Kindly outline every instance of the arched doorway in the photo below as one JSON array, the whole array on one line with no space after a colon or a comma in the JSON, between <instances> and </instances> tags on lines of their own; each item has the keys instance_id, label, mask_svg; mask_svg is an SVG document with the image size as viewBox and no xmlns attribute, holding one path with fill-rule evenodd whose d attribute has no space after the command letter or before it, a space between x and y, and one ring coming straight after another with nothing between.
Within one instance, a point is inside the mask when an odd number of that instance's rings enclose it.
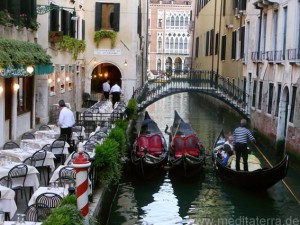
<instances>
[{"instance_id":1,"label":"arched doorway","mask_svg":"<svg viewBox=\"0 0 300 225\"><path fill-rule=\"evenodd\" d=\"M279 112L277 130L276 150L276 151L278 155L280 155L284 153L285 149L285 145L287 129L288 114L289 104L289 90L287 86L285 86L282 93L279 106Z\"/></svg>"},{"instance_id":2,"label":"arched doorway","mask_svg":"<svg viewBox=\"0 0 300 225\"><path fill-rule=\"evenodd\" d=\"M167 77L170 77L172 74L172 60L169 56L166 60L165 65L165 70Z\"/></svg>"},{"instance_id":3,"label":"arched doorway","mask_svg":"<svg viewBox=\"0 0 300 225\"><path fill-rule=\"evenodd\" d=\"M115 84L116 82L122 89L121 74L119 68L114 65L110 63L101 63L94 68L91 75L91 95L92 99L102 99L102 95L103 91L102 84L109 79L110 80L110 84L111 86Z\"/></svg>"},{"instance_id":4,"label":"arched doorway","mask_svg":"<svg viewBox=\"0 0 300 225\"><path fill-rule=\"evenodd\" d=\"M180 74L182 70L182 59L180 57L176 57L178 58L175 58L174 65L174 70L176 75Z\"/></svg>"}]
</instances>

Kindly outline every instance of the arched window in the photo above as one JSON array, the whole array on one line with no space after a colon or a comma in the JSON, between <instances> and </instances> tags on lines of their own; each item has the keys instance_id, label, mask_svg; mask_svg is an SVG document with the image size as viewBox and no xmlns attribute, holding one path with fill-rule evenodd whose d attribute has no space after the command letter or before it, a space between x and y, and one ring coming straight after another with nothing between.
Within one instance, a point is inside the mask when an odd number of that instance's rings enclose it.
<instances>
[{"instance_id":1,"label":"arched window","mask_svg":"<svg viewBox=\"0 0 300 225\"><path fill-rule=\"evenodd\" d=\"M189 17L185 17L184 22L184 26L187 27L189 23Z\"/></svg>"},{"instance_id":2,"label":"arched window","mask_svg":"<svg viewBox=\"0 0 300 225\"><path fill-rule=\"evenodd\" d=\"M168 41L170 41L168 37L166 39L166 49L170 49L170 42Z\"/></svg>"},{"instance_id":3,"label":"arched window","mask_svg":"<svg viewBox=\"0 0 300 225\"><path fill-rule=\"evenodd\" d=\"M182 15L180 18L180 27L181 29L185 27L185 23L184 18Z\"/></svg>"},{"instance_id":4,"label":"arched window","mask_svg":"<svg viewBox=\"0 0 300 225\"><path fill-rule=\"evenodd\" d=\"M174 27L175 21L174 20L174 16L171 16L171 27Z\"/></svg>"},{"instance_id":5,"label":"arched window","mask_svg":"<svg viewBox=\"0 0 300 225\"><path fill-rule=\"evenodd\" d=\"M184 40L184 49L187 50L188 48L188 39L186 37Z\"/></svg>"},{"instance_id":6,"label":"arched window","mask_svg":"<svg viewBox=\"0 0 300 225\"><path fill-rule=\"evenodd\" d=\"M178 48L178 38L176 36L175 41L175 50L179 49Z\"/></svg>"},{"instance_id":7,"label":"arched window","mask_svg":"<svg viewBox=\"0 0 300 225\"><path fill-rule=\"evenodd\" d=\"M179 49L182 50L184 46L183 40L181 36L179 43Z\"/></svg>"},{"instance_id":8,"label":"arched window","mask_svg":"<svg viewBox=\"0 0 300 225\"><path fill-rule=\"evenodd\" d=\"M161 59L158 59L157 62L157 71L161 71Z\"/></svg>"},{"instance_id":9,"label":"arched window","mask_svg":"<svg viewBox=\"0 0 300 225\"><path fill-rule=\"evenodd\" d=\"M170 49L173 49L174 47L174 39L175 38L171 37L170 44Z\"/></svg>"},{"instance_id":10,"label":"arched window","mask_svg":"<svg viewBox=\"0 0 300 225\"><path fill-rule=\"evenodd\" d=\"M166 22L166 28L169 28L171 24L170 17L167 17Z\"/></svg>"},{"instance_id":11,"label":"arched window","mask_svg":"<svg viewBox=\"0 0 300 225\"><path fill-rule=\"evenodd\" d=\"M180 23L179 18L177 15L175 19L175 24L176 28L179 28L179 21Z\"/></svg>"},{"instance_id":12,"label":"arched window","mask_svg":"<svg viewBox=\"0 0 300 225\"><path fill-rule=\"evenodd\" d=\"M160 37L158 37L158 49L162 49L162 38Z\"/></svg>"}]
</instances>

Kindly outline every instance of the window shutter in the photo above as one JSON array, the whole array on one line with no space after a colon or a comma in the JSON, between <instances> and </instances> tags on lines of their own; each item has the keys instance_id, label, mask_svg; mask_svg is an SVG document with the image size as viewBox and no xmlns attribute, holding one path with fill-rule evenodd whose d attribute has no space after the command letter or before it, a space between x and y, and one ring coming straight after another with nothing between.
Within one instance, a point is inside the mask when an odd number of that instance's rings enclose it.
<instances>
[{"instance_id":1,"label":"window shutter","mask_svg":"<svg viewBox=\"0 0 300 225\"><path fill-rule=\"evenodd\" d=\"M10 0L8 3L8 11L13 19L14 19L14 24L18 24L20 20L20 0Z\"/></svg>"},{"instance_id":2,"label":"window shutter","mask_svg":"<svg viewBox=\"0 0 300 225\"><path fill-rule=\"evenodd\" d=\"M138 6L138 16L137 20L138 18L137 28L137 32L139 35L140 37L141 35L141 31L142 27L140 26L142 26L141 21L141 6Z\"/></svg>"},{"instance_id":3,"label":"window shutter","mask_svg":"<svg viewBox=\"0 0 300 225\"><path fill-rule=\"evenodd\" d=\"M114 19L113 30L115 31L119 31L119 27L120 15L120 3L116 3L115 5L114 3Z\"/></svg>"},{"instance_id":4,"label":"window shutter","mask_svg":"<svg viewBox=\"0 0 300 225\"><path fill-rule=\"evenodd\" d=\"M226 36L222 36L222 43L221 56L221 60L225 60L226 56Z\"/></svg>"},{"instance_id":5,"label":"window shutter","mask_svg":"<svg viewBox=\"0 0 300 225\"><path fill-rule=\"evenodd\" d=\"M59 10L55 9L53 10L51 10L50 13L50 31L59 31ZM51 6L54 6L52 3Z\"/></svg>"},{"instance_id":6,"label":"window shutter","mask_svg":"<svg viewBox=\"0 0 300 225\"><path fill-rule=\"evenodd\" d=\"M80 39L85 40L85 20L82 20L82 38Z\"/></svg>"},{"instance_id":7,"label":"window shutter","mask_svg":"<svg viewBox=\"0 0 300 225\"><path fill-rule=\"evenodd\" d=\"M63 35L70 35L70 13L68 11L64 10L62 10L61 24L62 26L61 25L61 30L63 33Z\"/></svg>"},{"instance_id":8,"label":"window shutter","mask_svg":"<svg viewBox=\"0 0 300 225\"><path fill-rule=\"evenodd\" d=\"M74 38L77 38L75 37L76 33L76 21L75 20L71 20L71 18L70 18L69 22L70 20L70 36ZM71 17L72 17L71 13L70 15L69 13L70 17Z\"/></svg>"},{"instance_id":9,"label":"window shutter","mask_svg":"<svg viewBox=\"0 0 300 225\"><path fill-rule=\"evenodd\" d=\"M22 0L20 5L20 14L22 15L26 15L26 19L25 23L26 27L30 27L31 23L32 15L31 0Z\"/></svg>"},{"instance_id":10,"label":"window shutter","mask_svg":"<svg viewBox=\"0 0 300 225\"><path fill-rule=\"evenodd\" d=\"M97 31L101 30L101 21L102 7L102 3L96 2L95 7L95 31Z\"/></svg>"}]
</instances>

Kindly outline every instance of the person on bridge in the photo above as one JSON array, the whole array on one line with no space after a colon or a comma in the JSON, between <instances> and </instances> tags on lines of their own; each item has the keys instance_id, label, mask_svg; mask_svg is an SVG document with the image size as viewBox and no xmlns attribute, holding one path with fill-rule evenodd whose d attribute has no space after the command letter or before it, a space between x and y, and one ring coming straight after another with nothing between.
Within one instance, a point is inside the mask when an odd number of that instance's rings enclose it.
<instances>
[{"instance_id":1,"label":"person on bridge","mask_svg":"<svg viewBox=\"0 0 300 225\"><path fill-rule=\"evenodd\" d=\"M240 127L236 128L233 133L234 139L234 143L233 145L235 150L236 156L236 170L239 171L240 169L240 158L242 157L243 159L244 171L248 171L248 152L247 145L248 141L252 141L254 143L256 142L255 138L253 136L250 131L246 128L247 122L245 119L242 119L240 123Z\"/></svg>"},{"instance_id":2,"label":"person on bridge","mask_svg":"<svg viewBox=\"0 0 300 225\"><path fill-rule=\"evenodd\" d=\"M115 103L120 101L120 97L122 93L122 91L120 87L117 83L117 82L111 87L110 92L111 95L112 93L112 104L114 109Z\"/></svg>"},{"instance_id":3,"label":"person on bridge","mask_svg":"<svg viewBox=\"0 0 300 225\"><path fill-rule=\"evenodd\" d=\"M105 99L105 100L109 100L110 86L110 80L108 79L107 81L103 83L102 88L103 86L103 91Z\"/></svg>"}]
</instances>

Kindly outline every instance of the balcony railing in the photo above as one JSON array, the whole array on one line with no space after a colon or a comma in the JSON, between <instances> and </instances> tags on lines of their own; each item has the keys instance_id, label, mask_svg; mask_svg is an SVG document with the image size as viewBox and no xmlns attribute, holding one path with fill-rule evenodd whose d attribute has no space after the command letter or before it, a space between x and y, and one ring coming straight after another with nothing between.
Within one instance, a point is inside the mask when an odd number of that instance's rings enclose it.
<instances>
[{"instance_id":1,"label":"balcony railing","mask_svg":"<svg viewBox=\"0 0 300 225\"><path fill-rule=\"evenodd\" d=\"M187 49L165 49L165 54L181 54L188 55L189 54L189 50Z\"/></svg>"},{"instance_id":2,"label":"balcony railing","mask_svg":"<svg viewBox=\"0 0 300 225\"><path fill-rule=\"evenodd\" d=\"M267 51L266 54L266 60L267 60L271 63L279 63L283 61L283 51L281 50L279 51Z\"/></svg>"},{"instance_id":3,"label":"balcony railing","mask_svg":"<svg viewBox=\"0 0 300 225\"><path fill-rule=\"evenodd\" d=\"M287 57L290 62L298 62L299 64L300 60L300 49L288 49L287 52Z\"/></svg>"}]
</instances>

